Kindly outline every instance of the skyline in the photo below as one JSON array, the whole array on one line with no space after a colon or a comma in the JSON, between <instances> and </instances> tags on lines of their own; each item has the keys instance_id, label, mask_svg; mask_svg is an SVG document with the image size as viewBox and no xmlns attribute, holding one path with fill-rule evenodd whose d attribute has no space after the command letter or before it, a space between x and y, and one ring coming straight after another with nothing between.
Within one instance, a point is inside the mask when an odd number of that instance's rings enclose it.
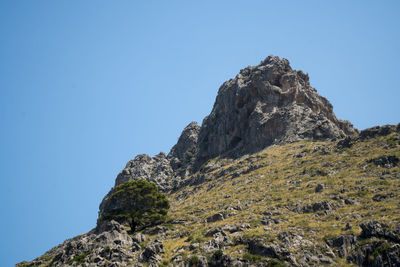
<instances>
[{"instance_id":1,"label":"skyline","mask_svg":"<svg viewBox=\"0 0 400 267\"><path fill-rule=\"evenodd\" d=\"M309 73L311 86L332 103L337 118L349 121L360 130L377 125L400 123L400 90L397 80L397 65L400 60L399 5L398 1L387 1L383 4L370 1L341 1L323 4L316 0L300 4L293 2L252 1L247 4L228 1L194 3L150 1L140 4L122 0L115 4L104 1L69 2L65 1L3 1L0 5L0 116L3 127L1 133L1 191L2 213L9 219L1 221L2 249L0 256L7 266L23 260L30 260L69 238L88 231L95 226L98 208L102 198L114 184L114 179L129 160L142 153L154 155L162 151L168 153L177 140L183 128L192 121L202 122L203 118L210 113L219 87L249 65L256 65L270 54L289 59L293 69Z\"/></svg>"}]
</instances>

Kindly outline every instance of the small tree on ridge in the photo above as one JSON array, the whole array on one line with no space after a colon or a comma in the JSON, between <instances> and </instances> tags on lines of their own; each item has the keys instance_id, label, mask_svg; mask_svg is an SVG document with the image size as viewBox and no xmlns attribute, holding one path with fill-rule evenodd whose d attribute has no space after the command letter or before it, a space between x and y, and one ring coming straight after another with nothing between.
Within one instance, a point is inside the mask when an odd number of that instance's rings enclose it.
<instances>
[{"instance_id":1,"label":"small tree on ridge","mask_svg":"<svg viewBox=\"0 0 400 267\"><path fill-rule=\"evenodd\" d=\"M115 187L111 193L108 204L105 208L102 215L98 220L116 220L122 223L129 223L132 232L143 228L161 223L165 221L169 207L170 207L168 199L160 192L155 184L143 179L131 180Z\"/></svg>"}]
</instances>

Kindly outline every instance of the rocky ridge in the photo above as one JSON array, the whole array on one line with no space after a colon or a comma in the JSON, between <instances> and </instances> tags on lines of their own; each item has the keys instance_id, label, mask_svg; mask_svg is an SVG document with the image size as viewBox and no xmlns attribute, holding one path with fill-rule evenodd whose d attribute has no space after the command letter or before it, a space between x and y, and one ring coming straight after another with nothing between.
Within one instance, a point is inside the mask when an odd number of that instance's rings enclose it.
<instances>
[{"instance_id":1,"label":"rocky ridge","mask_svg":"<svg viewBox=\"0 0 400 267\"><path fill-rule=\"evenodd\" d=\"M200 169L207 160L217 157L237 158L243 155L257 152L271 145L289 143L305 139L324 140L334 140L358 134L358 130L353 127L350 122L337 119L333 111L333 107L327 99L319 95L315 89L310 86L308 74L291 69L288 59L281 59L276 56L269 56L257 66L250 66L244 69L234 78L224 83L220 88L213 108L210 114L204 119L201 127L195 122L190 123L183 131L176 144L167 155L161 153L153 157L146 155L139 155L127 163L125 168L118 174L115 186L131 179L146 179L156 183L162 191L168 191L175 190L191 182L188 177Z\"/></svg>"},{"instance_id":2,"label":"rocky ridge","mask_svg":"<svg viewBox=\"0 0 400 267\"><path fill-rule=\"evenodd\" d=\"M308 75L300 71L292 70L287 60L270 56L257 66L244 68L235 78L224 83L219 90L212 112L204 120L201 127L194 122L185 127L177 143L168 154L161 153L153 157L142 154L129 161L117 177L115 186L133 179L145 179L156 183L161 190L168 194L171 204L170 219L166 224L146 229L139 233L130 233L130 228L115 221L99 221L97 227L87 233L68 240L31 262L21 262L18 266L320 266L324 265L343 266L400 266L400 237L399 192L400 124L375 127L359 132L349 122L338 120L334 115L331 104L310 86ZM100 205L99 215L112 194L112 188Z\"/></svg>"}]
</instances>

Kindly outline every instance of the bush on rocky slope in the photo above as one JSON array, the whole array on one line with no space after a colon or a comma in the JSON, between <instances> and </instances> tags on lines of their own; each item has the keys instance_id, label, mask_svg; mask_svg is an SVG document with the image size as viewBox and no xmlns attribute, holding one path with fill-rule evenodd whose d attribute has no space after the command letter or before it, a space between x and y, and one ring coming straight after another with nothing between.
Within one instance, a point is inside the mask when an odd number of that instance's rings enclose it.
<instances>
[{"instance_id":1,"label":"bush on rocky slope","mask_svg":"<svg viewBox=\"0 0 400 267\"><path fill-rule=\"evenodd\" d=\"M100 221L105 220L115 220L120 222L129 224L132 232L145 227L161 223L165 221L169 207L170 207L168 199L160 192L155 184L142 179L138 180L131 180L115 187L110 196L110 200L99 218Z\"/></svg>"}]
</instances>

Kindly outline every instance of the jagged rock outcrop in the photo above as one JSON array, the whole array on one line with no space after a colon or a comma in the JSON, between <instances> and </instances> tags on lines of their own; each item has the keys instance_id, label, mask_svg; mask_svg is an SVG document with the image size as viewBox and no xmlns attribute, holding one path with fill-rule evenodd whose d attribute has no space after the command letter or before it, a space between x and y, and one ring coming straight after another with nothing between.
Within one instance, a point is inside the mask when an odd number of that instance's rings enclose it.
<instances>
[{"instance_id":1,"label":"jagged rock outcrop","mask_svg":"<svg viewBox=\"0 0 400 267\"><path fill-rule=\"evenodd\" d=\"M338 120L334 115L332 106L327 99L319 95L315 89L310 86L308 75L301 71L296 71L291 68L288 60L273 56L269 56L257 66L248 67L244 69L233 79L226 82L220 87L212 112L205 118L201 127L195 122L190 123L183 131L177 143L171 150L167 156L161 153L153 157L146 155L139 155L128 163L115 180L117 185L132 179L145 179L156 183L162 191L169 191L189 182L184 179L196 170L209 159L219 156L236 157L261 150L270 145L297 141L301 139L310 138L320 140L338 139L359 133L348 121Z\"/></svg>"},{"instance_id":2,"label":"jagged rock outcrop","mask_svg":"<svg viewBox=\"0 0 400 267\"><path fill-rule=\"evenodd\" d=\"M256 152L270 145L292 142L307 138L322 140L338 139L357 134L357 130L347 121L338 120L333 113L333 108L327 99L319 95L315 89L310 86L308 75L301 71L296 71L291 68L288 60L273 56L269 56L257 66L248 67L244 69L233 79L226 82L220 87L212 112L205 118L201 127L195 122L190 123L183 131L176 144L167 155L160 153L153 157L143 154L137 156L126 164L125 168L117 175L115 186L133 179L144 179L156 183L160 190L164 192L179 188L190 183L187 178L208 160L217 156L238 157L244 154ZM108 198L108 193L100 206L100 214ZM203 179L194 179L192 183L197 183Z\"/></svg>"},{"instance_id":3,"label":"jagged rock outcrop","mask_svg":"<svg viewBox=\"0 0 400 267\"><path fill-rule=\"evenodd\" d=\"M272 144L286 143L308 138L323 140L343 138L348 135L356 134L357 130L347 121L338 120L333 113L333 108L327 99L319 95L315 89L310 86L308 75L301 71L292 70L288 60L273 56L269 56L257 66L244 68L235 78L224 83L220 88L211 114L204 119L199 135L199 153L197 159L199 165L209 159L220 155L237 156L258 151Z\"/></svg>"},{"instance_id":4,"label":"jagged rock outcrop","mask_svg":"<svg viewBox=\"0 0 400 267\"><path fill-rule=\"evenodd\" d=\"M87 233L65 241L58 246L45 253L41 258L34 261L28 265L20 265L24 266L84 266L109 266L125 266L130 262L139 260L139 254L142 249L139 244L134 241L129 234L125 231L124 227L115 221L104 221L95 228ZM47 259L52 259L49 263Z\"/></svg>"},{"instance_id":5,"label":"jagged rock outcrop","mask_svg":"<svg viewBox=\"0 0 400 267\"><path fill-rule=\"evenodd\" d=\"M380 136L385 136L395 132L400 132L400 123L396 125L390 125L376 126L362 130L359 135L359 139L362 141L369 138L374 138Z\"/></svg>"},{"instance_id":6,"label":"jagged rock outcrop","mask_svg":"<svg viewBox=\"0 0 400 267\"><path fill-rule=\"evenodd\" d=\"M358 238L362 241L347 258L347 260L355 263L360 266L396 266L400 266L400 226L398 226L394 229L390 229L386 223L374 220L369 220L359 223L362 231Z\"/></svg>"},{"instance_id":7,"label":"jagged rock outcrop","mask_svg":"<svg viewBox=\"0 0 400 267\"><path fill-rule=\"evenodd\" d=\"M198 135L200 131L200 127L196 122L192 122L187 126L185 127L176 145L174 145L168 155L168 158L173 169L179 177L184 177L190 173L192 168L193 163L198 151L198 144L197 146L198 139Z\"/></svg>"},{"instance_id":8,"label":"jagged rock outcrop","mask_svg":"<svg viewBox=\"0 0 400 267\"><path fill-rule=\"evenodd\" d=\"M161 152L155 156L151 157L145 154L138 155L134 159L129 161L124 169L117 176L115 184L116 186L130 180L144 179L157 184L159 188L165 190L170 188L170 181L174 176L174 172L167 157L165 153Z\"/></svg>"},{"instance_id":9,"label":"jagged rock outcrop","mask_svg":"<svg viewBox=\"0 0 400 267\"><path fill-rule=\"evenodd\" d=\"M145 154L141 154L137 156L132 160L127 163L125 168L119 173L116 179L115 186L131 180L144 179L156 183L161 191L169 191L179 186L182 181L191 171L197 151L197 141L200 128L196 122L192 122L184 129L176 145L175 144L168 155L162 152L152 157Z\"/></svg>"}]
</instances>

